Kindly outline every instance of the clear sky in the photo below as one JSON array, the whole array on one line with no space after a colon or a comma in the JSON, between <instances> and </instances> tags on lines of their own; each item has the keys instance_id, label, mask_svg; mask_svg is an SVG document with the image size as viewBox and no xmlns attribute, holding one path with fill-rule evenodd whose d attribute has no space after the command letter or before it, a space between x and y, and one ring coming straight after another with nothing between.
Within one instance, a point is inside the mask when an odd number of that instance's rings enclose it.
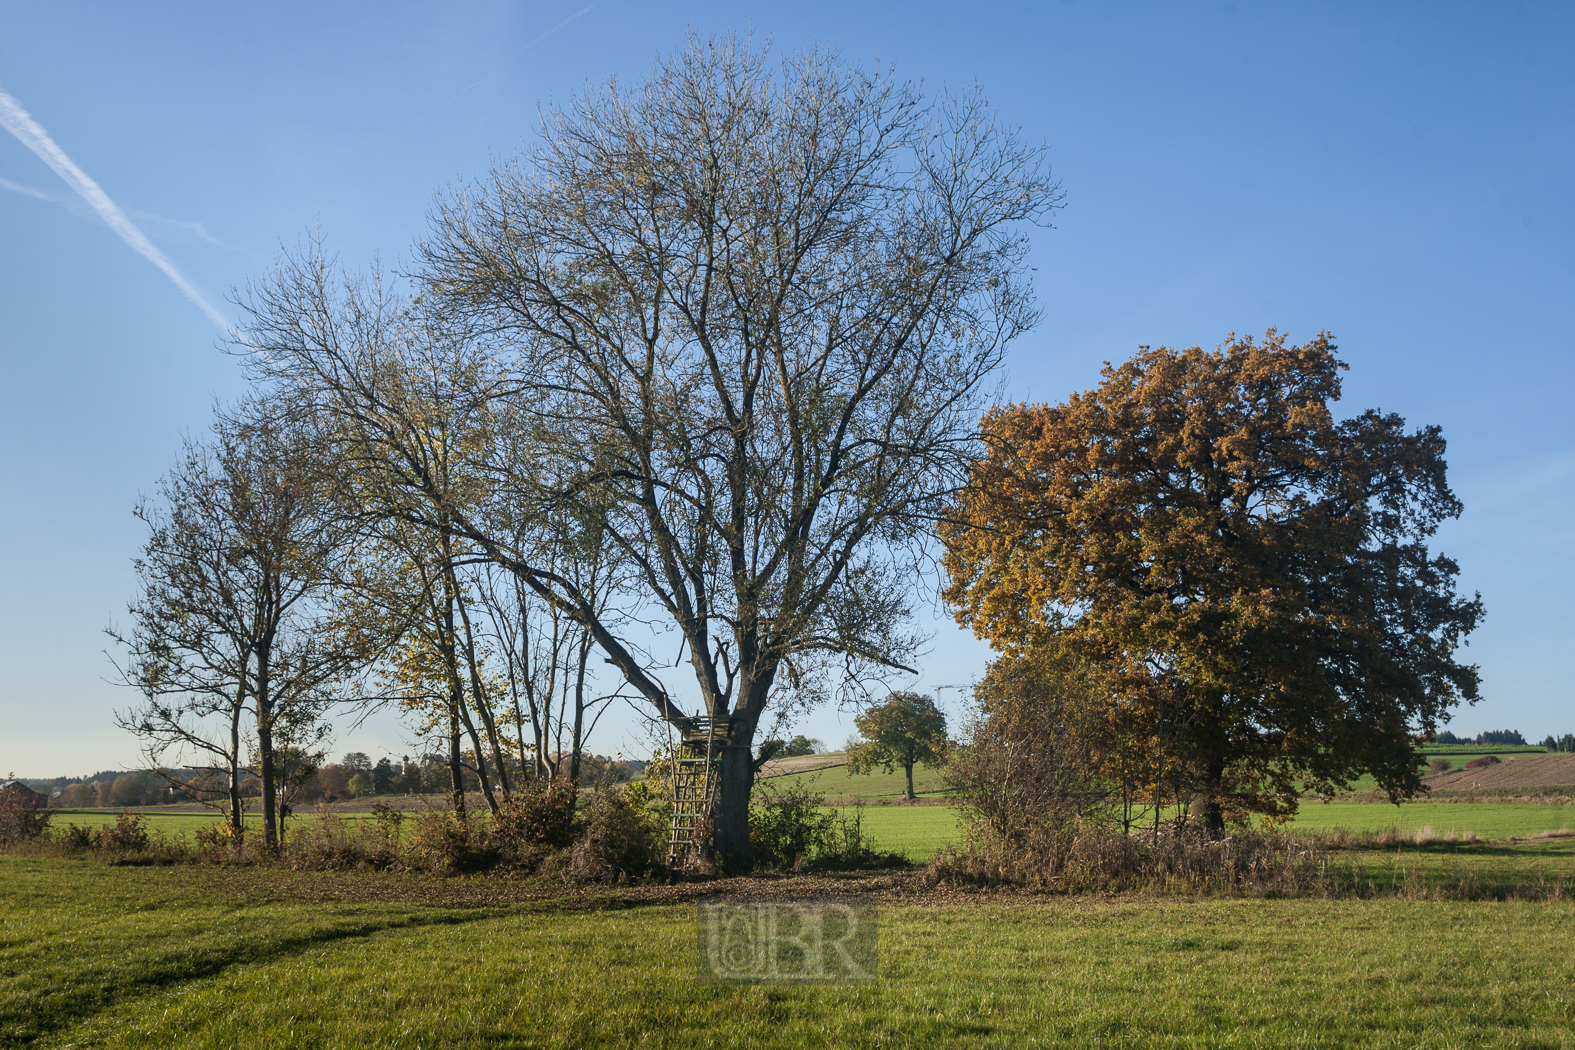
<instances>
[{"instance_id":1,"label":"clear sky","mask_svg":"<svg viewBox=\"0 0 1575 1050\"><path fill-rule=\"evenodd\" d=\"M686 32L749 31L783 49L817 41L934 86L979 83L1004 118L1048 145L1067 203L1033 248L1044 323L1015 346L1006 385L1012 399L1058 400L1143 344L1214 346L1228 332L1334 333L1349 364L1345 409L1381 408L1445 429L1453 484L1468 509L1438 537L1489 610L1466 655L1483 667L1485 700L1455 716L1456 732L1515 727L1530 737L1575 731L1571 385L1575 297L1575 6L1567 3L821 3L681 3L658 0L413 4L39 4L0 1L0 84L63 155L51 166L23 141L31 133L1 99L0 191L0 438L7 453L0 489L0 774L78 775L135 763L135 744L110 725L110 710L133 699L111 684L103 627L123 615L141 530L130 509L241 380L202 301L233 319L226 296L314 226L349 264L405 259L436 189L478 175L534 133L537 105L613 75L634 79ZM941 619L919 688L975 680L988 653ZM341 734L338 750L407 751L400 727L386 718ZM601 752L638 751L632 718L615 713L592 741ZM850 733L848 715L823 710L800 728L838 744Z\"/></svg>"}]
</instances>

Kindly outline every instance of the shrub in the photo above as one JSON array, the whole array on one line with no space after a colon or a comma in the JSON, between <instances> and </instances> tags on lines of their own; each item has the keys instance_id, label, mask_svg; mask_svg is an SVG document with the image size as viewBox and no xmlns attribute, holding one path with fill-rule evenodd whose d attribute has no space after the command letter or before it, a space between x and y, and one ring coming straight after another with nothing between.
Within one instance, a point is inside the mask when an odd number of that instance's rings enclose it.
<instances>
[{"instance_id":1,"label":"shrub","mask_svg":"<svg viewBox=\"0 0 1575 1050\"><path fill-rule=\"evenodd\" d=\"M899 867L908 865L907 859L898 854L877 852L862 825L862 803L851 807L851 816L846 809L836 812L826 836L812 859L812 866L818 869L851 870L872 867Z\"/></svg>"},{"instance_id":2,"label":"shrub","mask_svg":"<svg viewBox=\"0 0 1575 1050\"><path fill-rule=\"evenodd\" d=\"M491 833L498 846L506 851L532 847L564 848L570 845L575 839L577 787L573 781L555 780L551 781L527 780L518 784L510 799L501 804L499 812L492 822Z\"/></svg>"},{"instance_id":3,"label":"shrub","mask_svg":"<svg viewBox=\"0 0 1575 1050\"><path fill-rule=\"evenodd\" d=\"M1198 821L1164 823L1157 836L1149 832L1130 835L1114 829L1092 827L1044 837L1035 849L996 835L983 826L973 828L961 849L942 853L932 860L924 875L931 882L946 884L1014 885L1051 892L1155 890L1281 896L1302 892L1318 885L1325 858L1324 847L1318 840L1275 832L1240 830L1227 838L1213 839Z\"/></svg>"},{"instance_id":4,"label":"shrub","mask_svg":"<svg viewBox=\"0 0 1575 1050\"><path fill-rule=\"evenodd\" d=\"M114 823L103 827L100 833L97 845L104 850L122 853L145 850L149 844L149 836L145 816L123 810Z\"/></svg>"},{"instance_id":5,"label":"shrub","mask_svg":"<svg viewBox=\"0 0 1575 1050\"><path fill-rule=\"evenodd\" d=\"M759 789L761 803L750 810L750 848L756 865L777 868L801 868L832 832L833 815L823 810L824 798L811 793L806 785L798 782L780 790L763 783Z\"/></svg>"},{"instance_id":6,"label":"shrub","mask_svg":"<svg viewBox=\"0 0 1575 1050\"><path fill-rule=\"evenodd\" d=\"M315 819L298 823L287 839L286 848L280 852L289 866L298 870L383 870L397 865L400 861L398 820L387 821L387 807L374 807L374 821L352 824L324 803L318 809Z\"/></svg>"},{"instance_id":7,"label":"shrub","mask_svg":"<svg viewBox=\"0 0 1575 1050\"><path fill-rule=\"evenodd\" d=\"M1466 770L1487 768L1495 764L1499 764L1502 760L1493 754L1469 761L1465 766Z\"/></svg>"},{"instance_id":8,"label":"shrub","mask_svg":"<svg viewBox=\"0 0 1575 1050\"><path fill-rule=\"evenodd\" d=\"M1450 772L1454 767L1448 758L1440 756L1431 759L1428 766L1430 774L1437 775Z\"/></svg>"},{"instance_id":9,"label":"shrub","mask_svg":"<svg viewBox=\"0 0 1575 1050\"><path fill-rule=\"evenodd\" d=\"M227 818L196 832L194 839L199 852L207 854L220 855L231 853L239 853L242 845L244 832L238 834Z\"/></svg>"},{"instance_id":10,"label":"shrub","mask_svg":"<svg viewBox=\"0 0 1575 1050\"><path fill-rule=\"evenodd\" d=\"M14 781L0 788L0 846L41 838L48 829L52 816L45 807L47 801L46 797Z\"/></svg>"},{"instance_id":11,"label":"shrub","mask_svg":"<svg viewBox=\"0 0 1575 1050\"><path fill-rule=\"evenodd\" d=\"M84 852L98 850L101 836L101 829L97 827L79 826L73 823L67 825L61 843L65 850L69 852Z\"/></svg>"},{"instance_id":12,"label":"shrub","mask_svg":"<svg viewBox=\"0 0 1575 1050\"><path fill-rule=\"evenodd\" d=\"M412 861L446 873L466 873L484 870L496 866L501 860L495 839L487 833L486 827L474 816L436 810L427 810L417 815L407 854ZM516 847L508 859L516 866L531 867L549 850L525 851Z\"/></svg>"},{"instance_id":13,"label":"shrub","mask_svg":"<svg viewBox=\"0 0 1575 1050\"><path fill-rule=\"evenodd\" d=\"M624 790L603 790L593 796L584 817L583 830L571 853L570 870L576 878L589 881L619 881L644 875L660 866L664 862L665 828L656 811L645 805L644 792Z\"/></svg>"}]
</instances>

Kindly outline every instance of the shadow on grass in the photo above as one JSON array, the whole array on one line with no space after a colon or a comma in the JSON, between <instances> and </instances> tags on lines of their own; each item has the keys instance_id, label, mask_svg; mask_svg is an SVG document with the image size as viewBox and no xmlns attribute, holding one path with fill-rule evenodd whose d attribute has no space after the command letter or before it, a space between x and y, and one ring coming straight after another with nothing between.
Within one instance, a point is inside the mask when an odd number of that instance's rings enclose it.
<instances>
[{"instance_id":1,"label":"shadow on grass","mask_svg":"<svg viewBox=\"0 0 1575 1050\"><path fill-rule=\"evenodd\" d=\"M367 938L386 931L430 927L458 926L508 913L515 909L481 909L460 914L405 915L380 921L363 919L296 935L270 936L266 933L217 946L194 946L184 950L165 951L147 958L124 957L116 963L46 976L3 971L5 984L33 977L34 989L11 987L11 994L0 998L0 1047L24 1047L89 1019L128 1000L192 981L215 976L235 967L265 963L316 947Z\"/></svg>"}]
</instances>

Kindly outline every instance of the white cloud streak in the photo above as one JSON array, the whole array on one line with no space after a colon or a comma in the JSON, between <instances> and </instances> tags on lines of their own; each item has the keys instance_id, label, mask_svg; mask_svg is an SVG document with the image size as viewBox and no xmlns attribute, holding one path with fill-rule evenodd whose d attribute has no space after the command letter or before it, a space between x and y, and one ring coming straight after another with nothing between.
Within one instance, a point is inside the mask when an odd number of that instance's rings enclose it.
<instances>
[{"instance_id":1,"label":"white cloud streak","mask_svg":"<svg viewBox=\"0 0 1575 1050\"><path fill-rule=\"evenodd\" d=\"M13 96L0 89L0 123L47 164L128 244L166 274L181 292L222 329L228 331L229 323L104 192L99 185L84 173L59 147Z\"/></svg>"},{"instance_id":2,"label":"white cloud streak","mask_svg":"<svg viewBox=\"0 0 1575 1050\"><path fill-rule=\"evenodd\" d=\"M0 177L0 189L47 201L52 201L50 195L38 189L13 182Z\"/></svg>"}]
</instances>

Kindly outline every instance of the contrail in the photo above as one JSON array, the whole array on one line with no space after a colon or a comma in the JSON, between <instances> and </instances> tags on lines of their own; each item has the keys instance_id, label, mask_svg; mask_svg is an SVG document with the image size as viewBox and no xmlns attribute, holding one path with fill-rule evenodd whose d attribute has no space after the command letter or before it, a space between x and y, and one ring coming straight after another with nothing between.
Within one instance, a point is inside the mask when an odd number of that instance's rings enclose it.
<instances>
[{"instance_id":1,"label":"contrail","mask_svg":"<svg viewBox=\"0 0 1575 1050\"><path fill-rule=\"evenodd\" d=\"M229 331L230 324L179 271L174 265L108 197L101 188L74 163L12 96L0 89L0 123L55 171L125 241L167 275L182 293L222 329Z\"/></svg>"},{"instance_id":2,"label":"contrail","mask_svg":"<svg viewBox=\"0 0 1575 1050\"><path fill-rule=\"evenodd\" d=\"M52 199L48 194L35 188L19 184L0 177L0 189L7 190L31 197L48 201Z\"/></svg>"},{"instance_id":3,"label":"contrail","mask_svg":"<svg viewBox=\"0 0 1575 1050\"><path fill-rule=\"evenodd\" d=\"M492 70L437 106L434 109L450 104L493 76L511 63L523 53L595 8L600 0L594 1L541 34L520 48Z\"/></svg>"}]
</instances>

